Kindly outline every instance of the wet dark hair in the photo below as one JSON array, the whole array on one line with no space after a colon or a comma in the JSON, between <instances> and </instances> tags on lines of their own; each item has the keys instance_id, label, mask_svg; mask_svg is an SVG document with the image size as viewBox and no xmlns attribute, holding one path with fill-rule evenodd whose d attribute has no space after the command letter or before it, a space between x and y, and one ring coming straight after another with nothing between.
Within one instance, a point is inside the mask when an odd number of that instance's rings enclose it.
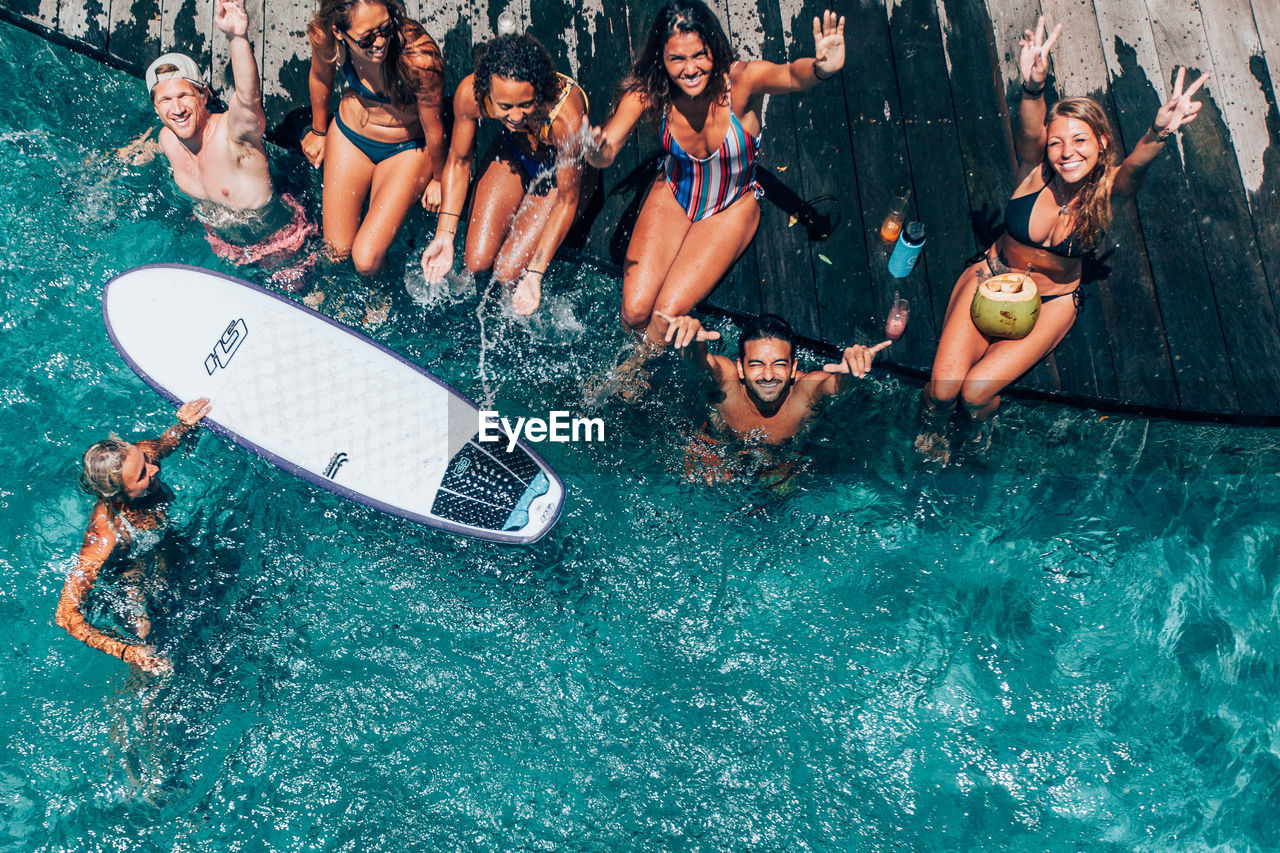
<instances>
[{"instance_id":1,"label":"wet dark hair","mask_svg":"<svg viewBox=\"0 0 1280 853\"><path fill-rule=\"evenodd\" d=\"M617 98L632 92L643 95L646 103L644 117L652 122L660 119L669 109L676 86L667 73L663 59L667 42L673 35L691 33L699 35L711 56L712 64L707 92L717 103L726 95L729 70L736 56L720 23L713 12L700 0L672 0L660 9L650 29L641 53L636 57L628 74L618 85Z\"/></svg>"},{"instance_id":2,"label":"wet dark hair","mask_svg":"<svg viewBox=\"0 0 1280 853\"><path fill-rule=\"evenodd\" d=\"M796 347L795 334L789 323L781 317L775 314L764 314L751 318L743 325L738 340L738 361L745 361L745 344L751 341L766 339L777 339L786 342L790 348L790 357L794 360Z\"/></svg>"},{"instance_id":3,"label":"wet dark hair","mask_svg":"<svg viewBox=\"0 0 1280 853\"><path fill-rule=\"evenodd\" d=\"M343 47L333 33L333 27L346 34L353 9L361 5L383 5L393 26L387 38L387 53L381 65L382 83L393 105L403 110L415 106L420 94L428 93L432 87L443 88L443 71L421 67L425 56L434 54L441 69L444 65L437 46L428 38L427 44L419 44L427 34L420 24L408 17L400 0L323 0L307 29L313 50L327 63L337 64Z\"/></svg>"},{"instance_id":4,"label":"wet dark hair","mask_svg":"<svg viewBox=\"0 0 1280 853\"><path fill-rule=\"evenodd\" d=\"M529 83L533 86L540 105L550 105L557 99L560 89L560 82L551 56L544 46L533 36L526 34L511 34L497 36L477 50L473 83L475 97L478 104L483 105L490 95L492 76L498 76Z\"/></svg>"}]
</instances>

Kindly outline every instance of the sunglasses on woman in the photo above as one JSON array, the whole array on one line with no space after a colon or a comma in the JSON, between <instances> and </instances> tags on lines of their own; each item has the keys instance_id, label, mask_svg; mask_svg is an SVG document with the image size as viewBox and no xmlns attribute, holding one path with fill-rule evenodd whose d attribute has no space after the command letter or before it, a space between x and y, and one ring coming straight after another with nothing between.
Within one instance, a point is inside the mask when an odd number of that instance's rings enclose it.
<instances>
[{"instance_id":1,"label":"sunglasses on woman","mask_svg":"<svg viewBox=\"0 0 1280 853\"><path fill-rule=\"evenodd\" d=\"M343 33L349 39L359 48L366 51L373 47L376 41L380 38L388 37L392 32L394 28L394 23L390 18L384 23L357 39L353 37L350 33L344 30Z\"/></svg>"}]
</instances>

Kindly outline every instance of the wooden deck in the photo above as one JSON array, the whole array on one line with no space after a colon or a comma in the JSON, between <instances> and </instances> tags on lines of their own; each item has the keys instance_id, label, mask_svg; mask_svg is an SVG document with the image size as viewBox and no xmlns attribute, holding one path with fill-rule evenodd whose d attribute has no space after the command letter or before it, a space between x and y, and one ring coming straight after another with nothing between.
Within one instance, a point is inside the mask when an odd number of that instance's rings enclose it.
<instances>
[{"instance_id":1,"label":"wooden deck","mask_svg":"<svg viewBox=\"0 0 1280 853\"><path fill-rule=\"evenodd\" d=\"M1280 113L1272 80L1280 66L1280 3L1275 0L984 0L859 0L833 4L848 20L849 62L840 78L799 96L772 99L766 114L762 161L767 197L758 237L710 302L731 311L781 313L809 338L840 344L875 333L896 290L912 300L912 322L892 357L905 370L927 371L951 288L966 259L994 237L1012 186L1013 153L1008 111L1017 93L1017 35L1041 13L1067 26L1054 51L1053 96L1090 95L1104 104L1126 150L1147 129L1179 66L1212 73L1200 116L1158 159L1137 202L1117 205L1107 244L1091 270L1083 314L1058 351L1019 383L1023 389L1095 405L1130 404L1160 411L1272 420L1280 413ZM494 34L498 13L509 7L587 89L596 121L604 120L613 88L661 0L517 0L509 6L481 2L406 0L406 6L444 46L451 86L469 70L471 46ZM0 0L0 15L135 72L164 50L183 50L218 69L226 67L225 43L212 25L213 0ZM247 0L271 115L278 118L305 101L307 58L305 26L315 4ZM812 53L810 20L820 6L792 1L712 0L741 56L782 61ZM617 261L657 140L642 133L605 175L606 202L591 230L587 251ZM877 228L889 201L904 188L912 190L912 216L925 222L929 235L923 259L909 279L891 279ZM838 217L830 237L819 234Z\"/></svg>"}]
</instances>

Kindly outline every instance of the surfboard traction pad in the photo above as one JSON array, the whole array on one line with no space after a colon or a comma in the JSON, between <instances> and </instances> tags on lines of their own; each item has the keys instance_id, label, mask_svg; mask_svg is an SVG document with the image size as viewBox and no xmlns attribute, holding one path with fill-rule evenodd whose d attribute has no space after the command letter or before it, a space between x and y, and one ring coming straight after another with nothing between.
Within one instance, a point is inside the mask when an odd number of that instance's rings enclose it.
<instances>
[{"instance_id":1,"label":"surfboard traction pad","mask_svg":"<svg viewBox=\"0 0 1280 853\"><path fill-rule=\"evenodd\" d=\"M172 390L138 364L118 337L108 311L108 297L117 281L146 270L153 276L166 273L198 274L233 284L282 302L380 350L448 392L444 409L447 445L445 465L436 468L442 477L427 512L423 504L415 511L384 503L342 484L346 473L367 460L400 468L416 468L425 449L418 444L415 452L401 441L376 442L359 450L354 446L332 453L326 469L313 462L303 466L254 443L231 427L218 422L216 411L208 423L212 430L312 484L371 507L449 531L513 544L534 542L550 529L563 504L563 485L559 489L559 501L540 505L533 535L520 535L530 523L530 505L553 488L548 469L522 442L509 452L505 436L493 442L479 440L478 410L473 402L427 371L379 343L295 301L254 284L208 270L180 265L150 265L125 272L108 283L103 302L108 335L128 365L152 388L178 405L183 401L175 395L200 390L193 397L214 396L247 408L245 413L260 418L270 411L299 411L301 389L287 379L267 389L258 384L247 397L226 385L215 395L200 388ZM200 372L225 376L243 342L256 339L255 358L275 362L297 356L296 348L308 345L302 342L257 334L243 318L235 318L225 327L222 340L214 346L215 364L206 364ZM404 400L379 399L368 408L384 412L409 410ZM329 410L343 420L360 417L358 412ZM367 387L361 378L347 376L349 383ZM179 276L173 275L172 286L181 287Z\"/></svg>"}]
</instances>

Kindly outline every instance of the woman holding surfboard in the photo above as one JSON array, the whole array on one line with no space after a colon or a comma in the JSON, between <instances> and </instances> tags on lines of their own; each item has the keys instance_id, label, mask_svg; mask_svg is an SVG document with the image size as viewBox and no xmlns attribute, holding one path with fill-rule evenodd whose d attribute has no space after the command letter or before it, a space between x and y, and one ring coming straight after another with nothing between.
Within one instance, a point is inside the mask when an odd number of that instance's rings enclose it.
<instances>
[{"instance_id":1,"label":"woman holding surfboard","mask_svg":"<svg viewBox=\"0 0 1280 853\"><path fill-rule=\"evenodd\" d=\"M83 489L97 498L76 564L65 580L55 615L55 623L82 642L154 674L167 674L172 665L145 642L151 630L143 587L146 562L162 559L155 551L167 521L167 510L173 494L159 479L160 460L177 448L182 437L211 410L207 398L188 402L177 410L178 422L154 441L126 442L114 435L91 446L83 456L80 483ZM89 624L82 608L103 567L113 555L129 561L122 574L128 606L127 620L140 643L126 642Z\"/></svg>"}]
</instances>

